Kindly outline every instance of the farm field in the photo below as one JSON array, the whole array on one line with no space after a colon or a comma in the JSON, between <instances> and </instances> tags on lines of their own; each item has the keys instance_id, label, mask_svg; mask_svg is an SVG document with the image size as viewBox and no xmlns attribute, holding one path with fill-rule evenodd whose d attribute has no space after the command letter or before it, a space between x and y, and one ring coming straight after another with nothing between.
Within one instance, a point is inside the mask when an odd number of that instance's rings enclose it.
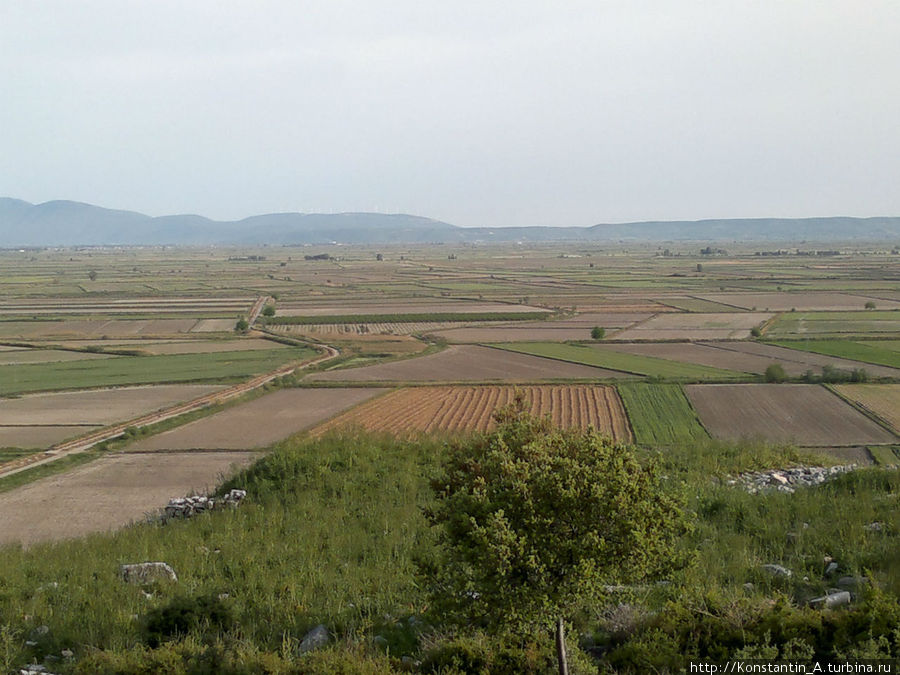
<instances>
[{"instance_id":1,"label":"farm field","mask_svg":"<svg viewBox=\"0 0 900 675\"><path fill-rule=\"evenodd\" d=\"M656 446L691 443L709 438L680 385L670 384L623 383L616 386L631 423L635 442L643 445Z\"/></svg>"},{"instance_id":2,"label":"farm field","mask_svg":"<svg viewBox=\"0 0 900 675\"><path fill-rule=\"evenodd\" d=\"M835 385L834 389L842 396L874 414L888 424L896 432L900 435L900 385L894 384L856 384L852 385Z\"/></svg>"},{"instance_id":3,"label":"farm field","mask_svg":"<svg viewBox=\"0 0 900 675\"><path fill-rule=\"evenodd\" d=\"M0 383L0 396L30 392L114 386L118 385L227 380L243 378L272 370L285 363L312 358L317 352L306 348L279 349L201 354L183 354L152 356L118 356L107 359L46 364L7 365L3 367L4 378Z\"/></svg>"},{"instance_id":4,"label":"farm field","mask_svg":"<svg viewBox=\"0 0 900 675\"><path fill-rule=\"evenodd\" d=\"M207 353L269 350L286 348L286 346L271 340L256 338L246 338L244 339L212 340L195 339L188 341L177 341L153 343L136 347L142 351L154 355L177 354L203 354Z\"/></svg>"},{"instance_id":5,"label":"farm field","mask_svg":"<svg viewBox=\"0 0 900 675\"><path fill-rule=\"evenodd\" d=\"M522 382L546 380L579 379L602 379L628 376L623 373L587 365L559 362L561 361L474 345L454 345L438 353L394 362L312 374L305 379L315 382L410 382L517 381Z\"/></svg>"},{"instance_id":6,"label":"farm field","mask_svg":"<svg viewBox=\"0 0 900 675\"><path fill-rule=\"evenodd\" d=\"M496 345L501 348L517 352L615 370L635 375L685 379L733 379L746 376L736 371L724 369L617 351L606 345L577 345L531 342L525 343Z\"/></svg>"},{"instance_id":7,"label":"farm field","mask_svg":"<svg viewBox=\"0 0 900 675\"><path fill-rule=\"evenodd\" d=\"M722 342L715 344L719 349L754 355L769 359L770 363L780 363L790 376L801 376L808 370L813 370L817 375L824 366L833 366L844 370L865 369L869 376L875 377L896 378L900 377L900 369L891 368L840 358L823 355L794 348L802 342L785 342L789 347L771 343L751 342Z\"/></svg>"},{"instance_id":8,"label":"farm field","mask_svg":"<svg viewBox=\"0 0 900 675\"><path fill-rule=\"evenodd\" d=\"M723 369L748 373L761 374L772 363L771 359L732 350L721 349L718 343L695 343L609 343L608 348L613 351L683 362Z\"/></svg>"},{"instance_id":9,"label":"farm field","mask_svg":"<svg viewBox=\"0 0 900 675\"><path fill-rule=\"evenodd\" d=\"M110 454L61 475L48 477L0 494L0 512L5 516L0 521L0 545L19 542L27 546L43 541L78 537L121 527L165 506L170 498L203 491L214 486L235 467L246 466L260 455L250 452L196 452L189 453L139 454Z\"/></svg>"},{"instance_id":10,"label":"farm field","mask_svg":"<svg viewBox=\"0 0 900 675\"><path fill-rule=\"evenodd\" d=\"M700 298L750 310L755 308L761 311L787 312L793 309L800 311L822 311L863 310L867 301L874 301L879 309L900 309L900 302L853 294L824 292L800 292L789 291L770 293L720 293L698 294Z\"/></svg>"},{"instance_id":11,"label":"farm field","mask_svg":"<svg viewBox=\"0 0 900 675\"><path fill-rule=\"evenodd\" d=\"M894 368L900 368L900 352L890 346L883 346L880 341L858 342L843 340L804 340L776 343L780 346L830 356Z\"/></svg>"},{"instance_id":12,"label":"farm field","mask_svg":"<svg viewBox=\"0 0 900 675\"><path fill-rule=\"evenodd\" d=\"M55 349L24 349L0 352L0 367L7 365L38 363L49 363L109 358L109 355L95 354L84 352L59 350Z\"/></svg>"},{"instance_id":13,"label":"farm field","mask_svg":"<svg viewBox=\"0 0 900 675\"><path fill-rule=\"evenodd\" d=\"M387 389L366 388L338 389L282 389L245 403L239 404L212 415L137 441L127 446L126 451L189 450L221 450L262 448L312 426L348 408L388 391Z\"/></svg>"},{"instance_id":14,"label":"farm field","mask_svg":"<svg viewBox=\"0 0 900 675\"><path fill-rule=\"evenodd\" d=\"M303 324L271 324L270 329L278 333L295 334L323 335L331 337L347 334L364 335L376 335L383 334L404 335L417 334L447 328L451 328L468 324L464 322L420 321L416 322L389 322L367 323Z\"/></svg>"},{"instance_id":15,"label":"farm field","mask_svg":"<svg viewBox=\"0 0 900 675\"><path fill-rule=\"evenodd\" d=\"M780 443L794 443L801 446L830 446L895 443L896 437L822 386L797 384L747 384L743 385L690 385L685 387L685 392L704 426L714 438L729 440L756 439Z\"/></svg>"},{"instance_id":16,"label":"farm field","mask_svg":"<svg viewBox=\"0 0 900 675\"><path fill-rule=\"evenodd\" d=\"M223 389L217 385L161 385L157 386L126 387L70 392L61 392L30 394L15 398L0 398L0 425L22 425L45 426L82 424L95 425L106 425L136 417L184 401L190 400Z\"/></svg>"},{"instance_id":17,"label":"farm field","mask_svg":"<svg viewBox=\"0 0 900 675\"><path fill-rule=\"evenodd\" d=\"M900 312L896 311L869 310L852 312L787 312L782 314L768 326L765 335L769 338L783 338L810 337L814 338L837 337L842 338L858 336L883 337L900 334Z\"/></svg>"},{"instance_id":18,"label":"farm field","mask_svg":"<svg viewBox=\"0 0 900 675\"><path fill-rule=\"evenodd\" d=\"M69 320L61 321L51 320L29 321L0 321L0 339L20 339L31 340L46 339L103 337L118 338L134 336L170 335L190 332L199 322L195 318L183 319L113 319ZM227 325L223 330L231 331L236 320L224 320Z\"/></svg>"},{"instance_id":19,"label":"farm field","mask_svg":"<svg viewBox=\"0 0 900 675\"><path fill-rule=\"evenodd\" d=\"M742 339L750 337L750 330L772 317L772 314L752 312L708 313L676 313L672 312L658 315L636 326L616 334L616 340L662 340L681 339L685 340L720 339Z\"/></svg>"},{"instance_id":20,"label":"farm field","mask_svg":"<svg viewBox=\"0 0 900 675\"><path fill-rule=\"evenodd\" d=\"M88 432L99 427L99 425L86 425L0 425L0 448L44 449L51 445Z\"/></svg>"},{"instance_id":21,"label":"farm field","mask_svg":"<svg viewBox=\"0 0 900 675\"><path fill-rule=\"evenodd\" d=\"M361 405L313 430L316 435L346 427L358 426L370 431L385 431L398 433L421 432L460 432L483 431L493 428L492 414L495 409L512 402L517 391L523 394L527 410L536 415L549 414L555 425L567 428L585 428L591 426L619 440L630 441L632 437L625 413L614 387L600 385L519 386L421 387L400 389Z\"/></svg>"},{"instance_id":22,"label":"farm field","mask_svg":"<svg viewBox=\"0 0 900 675\"><path fill-rule=\"evenodd\" d=\"M480 302L469 302L453 300L439 301L433 299L429 301L409 302L392 302L365 304L343 304L335 303L328 306L317 306L307 305L297 306L289 304L279 305L276 316L289 317L328 317L354 315L433 314L457 313L475 315L497 313L505 314L538 313L549 312L544 308L520 304Z\"/></svg>"},{"instance_id":23,"label":"farm field","mask_svg":"<svg viewBox=\"0 0 900 675\"><path fill-rule=\"evenodd\" d=\"M573 340L589 340L591 333L591 327L558 327L554 325L549 325L542 327L517 327L497 326L480 328L476 327L456 328L448 330L441 330L430 332L436 337L444 339L453 344L471 344L513 342L524 342L537 340L551 342L561 342Z\"/></svg>"}]
</instances>

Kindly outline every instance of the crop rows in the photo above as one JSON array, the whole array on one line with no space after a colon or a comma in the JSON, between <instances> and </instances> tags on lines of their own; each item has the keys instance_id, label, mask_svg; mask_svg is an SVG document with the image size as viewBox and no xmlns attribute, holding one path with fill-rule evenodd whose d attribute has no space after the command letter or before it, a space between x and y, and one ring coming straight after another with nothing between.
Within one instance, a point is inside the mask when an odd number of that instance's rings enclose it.
<instances>
[{"instance_id":1,"label":"crop rows","mask_svg":"<svg viewBox=\"0 0 900 675\"><path fill-rule=\"evenodd\" d=\"M347 324L438 322L509 321L538 320L545 319L549 316L549 312L446 312L375 314L297 316L277 316L266 319L267 325Z\"/></svg>"},{"instance_id":2,"label":"crop rows","mask_svg":"<svg viewBox=\"0 0 900 675\"><path fill-rule=\"evenodd\" d=\"M512 402L517 391L523 393L527 410L536 415L548 414L555 425L567 428L586 428L591 426L612 436L618 440L631 441L631 432L620 400L612 387L583 385L518 387L507 386L429 387L400 389L366 403L315 429L316 434L339 427L356 425L372 431L388 431L398 433L443 431L451 432L470 431L484 431L493 427L492 415L495 409Z\"/></svg>"},{"instance_id":3,"label":"crop rows","mask_svg":"<svg viewBox=\"0 0 900 675\"><path fill-rule=\"evenodd\" d=\"M318 334L371 334L375 335L384 334L402 335L407 334L415 334L458 326L459 322L429 322L425 321L417 322L400 321L399 322L359 323L335 324L331 323L300 324L288 325L276 325L272 328L280 332L296 332Z\"/></svg>"}]
</instances>

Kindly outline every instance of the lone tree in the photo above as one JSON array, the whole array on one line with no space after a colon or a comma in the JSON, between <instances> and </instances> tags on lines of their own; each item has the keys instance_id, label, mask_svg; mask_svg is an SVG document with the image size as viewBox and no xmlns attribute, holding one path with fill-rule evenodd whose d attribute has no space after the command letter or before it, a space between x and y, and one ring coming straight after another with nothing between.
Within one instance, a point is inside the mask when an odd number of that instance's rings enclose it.
<instances>
[{"instance_id":1,"label":"lone tree","mask_svg":"<svg viewBox=\"0 0 900 675\"><path fill-rule=\"evenodd\" d=\"M276 308L274 304L268 304L263 307L262 314L265 317L274 317L276 313Z\"/></svg>"},{"instance_id":2,"label":"lone tree","mask_svg":"<svg viewBox=\"0 0 900 675\"><path fill-rule=\"evenodd\" d=\"M770 383L784 383L788 378L787 374L782 365L778 363L773 363L766 368L764 375L765 382Z\"/></svg>"},{"instance_id":3,"label":"lone tree","mask_svg":"<svg viewBox=\"0 0 900 675\"><path fill-rule=\"evenodd\" d=\"M249 323L245 317L240 317L236 323L234 330L237 332L244 332L248 331L249 327Z\"/></svg>"},{"instance_id":4,"label":"lone tree","mask_svg":"<svg viewBox=\"0 0 900 675\"><path fill-rule=\"evenodd\" d=\"M567 431L553 428L548 419L526 415L520 394L514 403L493 414L499 426L493 433L450 447L441 475L432 482L437 503L425 512L431 525L436 528L438 546L435 558L422 565L433 605L441 615L462 626L555 631L559 673L568 673L564 625L579 608L602 597L605 584L640 581L662 575L677 566L674 544L687 527L679 500L662 488L655 464L639 462L630 447L614 442L594 431Z\"/></svg>"},{"instance_id":5,"label":"lone tree","mask_svg":"<svg viewBox=\"0 0 900 675\"><path fill-rule=\"evenodd\" d=\"M595 340L602 340L605 335L605 328L598 326L594 326L591 331L591 338Z\"/></svg>"}]
</instances>

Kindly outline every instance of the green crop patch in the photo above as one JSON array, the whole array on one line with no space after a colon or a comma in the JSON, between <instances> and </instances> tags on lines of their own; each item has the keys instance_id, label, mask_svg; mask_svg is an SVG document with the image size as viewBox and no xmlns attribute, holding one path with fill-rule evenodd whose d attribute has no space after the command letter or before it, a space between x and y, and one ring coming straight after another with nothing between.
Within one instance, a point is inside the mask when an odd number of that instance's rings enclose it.
<instances>
[{"instance_id":1,"label":"green crop patch","mask_svg":"<svg viewBox=\"0 0 900 675\"><path fill-rule=\"evenodd\" d=\"M879 341L860 342L845 340L806 340L802 341L792 341L774 342L776 345L792 349L890 367L900 368L900 352L893 343L888 343L886 347Z\"/></svg>"},{"instance_id":2,"label":"green crop patch","mask_svg":"<svg viewBox=\"0 0 900 675\"><path fill-rule=\"evenodd\" d=\"M640 383L625 383L617 386L621 398L631 423L636 442L642 445L666 445L688 443L709 438L679 384L659 385Z\"/></svg>"},{"instance_id":3,"label":"green crop patch","mask_svg":"<svg viewBox=\"0 0 900 675\"><path fill-rule=\"evenodd\" d=\"M280 348L272 350L243 351L151 356L119 356L95 360L40 364L7 365L3 367L3 378L0 382L0 396L30 392L126 385L159 383L228 381L241 379L273 370L288 362L307 360L317 353L311 348Z\"/></svg>"}]
</instances>

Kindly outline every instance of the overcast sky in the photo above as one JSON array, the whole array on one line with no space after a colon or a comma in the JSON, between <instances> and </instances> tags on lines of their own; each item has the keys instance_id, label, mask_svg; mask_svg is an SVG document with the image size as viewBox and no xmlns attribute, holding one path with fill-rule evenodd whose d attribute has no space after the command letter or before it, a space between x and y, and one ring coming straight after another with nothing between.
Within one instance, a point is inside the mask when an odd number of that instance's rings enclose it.
<instances>
[{"instance_id":1,"label":"overcast sky","mask_svg":"<svg viewBox=\"0 0 900 675\"><path fill-rule=\"evenodd\" d=\"M1 0L0 5L0 194L36 202L68 198L158 215L191 212L228 220L273 211L370 211L415 213L462 225L580 225L641 220L771 216L900 215L900 3L896 0L594 0L536 1L324 0L320 2L247 0Z\"/></svg>"}]
</instances>

